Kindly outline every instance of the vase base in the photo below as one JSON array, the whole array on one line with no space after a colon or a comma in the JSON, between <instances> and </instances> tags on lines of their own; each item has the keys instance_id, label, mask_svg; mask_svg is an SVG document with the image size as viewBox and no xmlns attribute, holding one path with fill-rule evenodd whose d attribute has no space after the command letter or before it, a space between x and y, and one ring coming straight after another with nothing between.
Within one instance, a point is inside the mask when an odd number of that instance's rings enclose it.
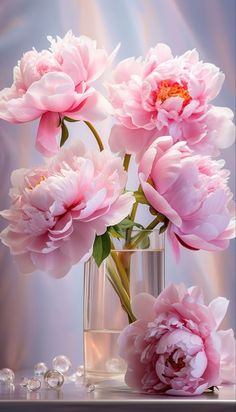
<instances>
[{"instance_id":1,"label":"vase base","mask_svg":"<svg viewBox=\"0 0 236 412\"><path fill-rule=\"evenodd\" d=\"M85 374L85 380L86 384L94 384L100 386L118 386L125 385L124 378L124 373L120 374L103 374L87 372Z\"/></svg>"},{"instance_id":2,"label":"vase base","mask_svg":"<svg viewBox=\"0 0 236 412\"><path fill-rule=\"evenodd\" d=\"M100 376L99 378L95 376L86 376L85 379L85 383L87 386L90 385L95 385L97 391L98 390L102 389L101 390L105 389L111 391L127 391L128 389L127 385L125 383L124 379L124 375L122 375L115 377L105 378Z\"/></svg>"}]
</instances>

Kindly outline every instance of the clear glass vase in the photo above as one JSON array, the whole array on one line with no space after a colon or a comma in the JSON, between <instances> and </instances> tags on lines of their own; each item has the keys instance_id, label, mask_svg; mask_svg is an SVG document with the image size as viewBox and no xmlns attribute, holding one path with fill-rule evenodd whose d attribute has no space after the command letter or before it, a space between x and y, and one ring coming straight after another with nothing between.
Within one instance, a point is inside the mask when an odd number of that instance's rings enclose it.
<instances>
[{"instance_id":1,"label":"clear glass vase","mask_svg":"<svg viewBox=\"0 0 236 412\"><path fill-rule=\"evenodd\" d=\"M93 257L85 264L84 283L84 356L85 378L88 383L96 383L110 379L122 381L126 368L124 360L119 356L117 340L121 330L135 319L132 310L132 297L141 292L147 292L157 297L164 287L164 234L160 235L158 229L150 231L140 230L132 230L132 242L127 245L127 240L117 238L110 254L98 269Z\"/></svg>"}]
</instances>

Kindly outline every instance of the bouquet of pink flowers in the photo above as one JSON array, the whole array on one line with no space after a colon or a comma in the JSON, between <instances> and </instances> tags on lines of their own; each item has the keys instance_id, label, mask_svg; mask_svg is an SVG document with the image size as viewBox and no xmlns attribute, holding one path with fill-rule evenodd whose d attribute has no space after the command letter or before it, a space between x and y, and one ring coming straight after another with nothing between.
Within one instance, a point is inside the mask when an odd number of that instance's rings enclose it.
<instances>
[{"instance_id":1,"label":"bouquet of pink flowers","mask_svg":"<svg viewBox=\"0 0 236 412\"><path fill-rule=\"evenodd\" d=\"M166 231L177 258L181 247L197 250L219 251L227 248L230 240L235 234L232 194L227 184L229 173L224 167L224 161L216 159L222 149L230 146L234 140L233 112L228 108L213 106L212 101L219 94L225 75L214 65L200 61L196 50L189 51L178 57L174 57L169 47L162 43L149 50L145 58L128 58L118 64L107 87L108 97L104 97L96 87L96 81L112 63L118 48L110 55L103 49L97 48L96 43L85 36L76 37L69 31L64 38L53 39L49 36L50 49L39 52L34 49L25 53L14 69L14 80L12 86L0 91L0 118L12 123L22 123L40 119L36 139L36 149L48 158L42 166L31 169L20 169L12 172L11 207L0 214L10 223L0 234L3 243L9 247L22 273L29 273L37 269L45 271L56 277L63 277L75 263L87 260L92 254L98 265L111 254L117 267L117 275L111 269L108 274L131 323L136 319L131 307L129 288L129 274L114 247L113 238L124 238L127 250L137 248L144 240L148 241L148 232L156 227L162 232ZM88 150L82 142L77 141L62 148L68 140L70 122L85 122L97 142L99 150ZM114 121L109 140L110 149L104 149L104 143L93 123L104 119L111 115ZM133 191L127 190L127 176L131 156L134 156L139 184ZM149 210L150 223L145 227L134 219L139 205ZM184 362L182 352L167 359L172 369ZM146 234L134 234L134 227L146 229ZM197 393L205 389L205 381L194 385L200 388ZM157 384L159 390L168 386ZM153 327L147 333L151 336Z\"/></svg>"}]
</instances>

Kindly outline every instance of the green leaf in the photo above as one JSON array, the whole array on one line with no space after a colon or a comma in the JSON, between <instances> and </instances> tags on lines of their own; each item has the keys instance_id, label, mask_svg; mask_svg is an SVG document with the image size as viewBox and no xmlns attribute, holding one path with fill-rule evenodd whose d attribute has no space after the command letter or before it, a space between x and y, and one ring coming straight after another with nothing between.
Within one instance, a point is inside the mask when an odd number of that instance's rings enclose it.
<instances>
[{"instance_id":1,"label":"green leaf","mask_svg":"<svg viewBox=\"0 0 236 412\"><path fill-rule=\"evenodd\" d=\"M110 238L108 232L105 232L104 234L100 236L96 236L95 241L93 247L93 256L98 266L99 267L105 258L109 255L111 248L111 243Z\"/></svg>"},{"instance_id":2,"label":"green leaf","mask_svg":"<svg viewBox=\"0 0 236 412\"><path fill-rule=\"evenodd\" d=\"M125 231L121 229L120 229L118 225L114 225L113 227L109 227L108 230L110 234L114 237L119 239L121 238L125 238Z\"/></svg>"},{"instance_id":3,"label":"green leaf","mask_svg":"<svg viewBox=\"0 0 236 412\"><path fill-rule=\"evenodd\" d=\"M67 128L65 124L62 121L61 126L61 134L60 147L62 147L68 138L69 137L69 133Z\"/></svg>"},{"instance_id":4,"label":"green leaf","mask_svg":"<svg viewBox=\"0 0 236 412\"><path fill-rule=\"evenodd\" d=\"M131 244L132 246L135 242L137 250L138 249L148 249L150 246L150 242L149 235L150 235L152 231L150 230L149 232L147 229L146 233L144 232L136 234L133 238L132 236ZM137 241L138 239L138 243Z\"/></svg>"},{"instance_id":5,"label":"green leaf","mask_svg":"<svg viewBox=\"0 0 236 412\"><path fill-rule=\"evenodd\" d=\"M130 228L134 226L134 222L128 218L125 218L125 219L121 221L118 225L115 226L117 226L124 230Z\"/></svg>"},{"instance_id":6,"label":"green leaf","mask_svg":"<svg viewBox=\"0 0 236 412\"><path fill-rule=\"evenodd\" d=\"M66 116L65 116L63 120L67 121L68 122L76 122L80 120L78 120L72 119Z\"/></svg>"},{"instance_id":7,"label":"green leaf","mask_svg":"<svg viewBox=\"0 0 236 412\"><path fill-rule=\"evenodd\" d=\"M146 236L145 234L145 236L140 243L139 246L140 249L148 249L150 246L150 241L148 233Z\"/></svg>"},{"instance_id":8,"label":"green leaf","mask_svg":"<svg viewBox=\"0 0 236 412\"><path fill-rule=\"evenodd\" d=\"M126 229L127 229L131 228L135 226L141 229L143 229L143 226L142 225L135 222L128 218L125 218L125 219L121 221L118 225L115 225L125 230Z\"/></svg>"},{"instance_id":9,"label":"green leaf","mask_svg":"<svg viewBox=\"0 0 236 412\"><path fill-rule=\"evenodd\" d=\"M123 220L118 224L117 225L111 226L108 228L108 232L114 237L119 239L122 238L126 239L126 232L127 230L132 228L133 227L137 227L141 229L143 229L143 227L142 225L132 221L131 219L127 218L126 218Z\"/></svg>"}]
</instances>

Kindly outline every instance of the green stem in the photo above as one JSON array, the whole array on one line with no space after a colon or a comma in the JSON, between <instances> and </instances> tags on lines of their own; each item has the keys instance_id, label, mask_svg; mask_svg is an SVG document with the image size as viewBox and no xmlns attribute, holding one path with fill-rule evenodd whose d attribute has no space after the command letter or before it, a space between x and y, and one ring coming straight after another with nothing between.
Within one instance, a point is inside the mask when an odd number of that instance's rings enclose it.
<instances>
[{"instance_id":1,"label":"green stem","mask_svg":"<svg viewBox=\"0 0 236 412\"><path fill-rule=\"evenodd\" d=\"M136 197L136 201L133 206L132 209L130 216L130 220L132 220L134 222L137 211L138 206L139 202ZM126 239L126 246L130 243L132 234L132 228L131 228L127 230ZM138 194L142 192L142 188L140 184L136 193L138 193Z\"/></svg>"},{"instance_id":2,"label":"green stem","mask_svg":"<svg viewBox=\"0 0 236 412\"><path fill-rule=\"evenodd\" d=\"M128 245L127 244L127 248L132 249L134 249L139 243L140 242L146 237L148 233L147 232L152 230L153 229L160 223L160 219L158 215L144 230L135 240Z\"/></svg>"},{"instance_id":3,"label":"green stem","mask_svg":"<svg viewBox=\"0 0 236 412\"><path fill-rule=\"evenodd\" d=\"M118 256L117 252L115 250L111 250L111 253L110 251L113 260L116 266L122 283L126 291L128 296L130 296L130 286L128 277L125 269L122 262Z\"/></svg>"},{"instance_id":4,"label":"green stem","mask_svg":"<svg viewBox=\"0 0 236 412\"><path fill-rule=\"evenodd\" d=\"M97 131L91 123L87 121L84 121L85 125L86 124L93 134L96 140L99 147L100 151L103 151L104 149L104 147L101 139Z\"/></svg>"},{"instance_id":5,"label":"green stem","mask_svg":"<svg viewBox=\"0 0 236 412\"><path fill-rule=\"evenodd\" d=\"M125 155L124 159L123 164L125 171L128 171L129 164L131 159L131 155L129 154L125 154Z\"/></svg>"},{"instance_id":6,"label":"green stem","mask_svg":"<svg viewBox=\"0 0 236 412\"><path fill-rule=\"evenodd\" d=\"M134 322L136 319L133 313L131 308L130 299L122 284L121 280L117 274L115 269L108 262L107 266L111 280L111 282L114 288L120 299L122 306L126 312L128 316L130 323Z\"/></svg>"}]
</instances>

